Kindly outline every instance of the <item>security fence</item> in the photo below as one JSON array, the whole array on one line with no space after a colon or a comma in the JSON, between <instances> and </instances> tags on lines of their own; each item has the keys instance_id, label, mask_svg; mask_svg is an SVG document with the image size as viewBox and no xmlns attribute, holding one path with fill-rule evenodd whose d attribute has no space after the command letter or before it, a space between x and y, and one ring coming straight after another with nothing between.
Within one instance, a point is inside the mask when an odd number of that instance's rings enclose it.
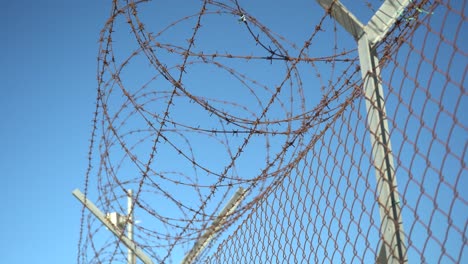
<instances>
[{"instance_id":1,"label":"security fence","mask_svg":"<svg viewBox=\"0 0 468 264\"><path fill-rule=\"evenodd\" d=\"M468 184L466 158L468 141L468 95L466 88L468 38L465 1L299 1L281 4L270 1L203 1L187 4L114 0L110 17L102 31L100 42L97 102L84 189L85 196L106 212L126 212L126 189L133 189L129 215L121 225L134 227L134 242L156 263L190 262L201 263L467 263L468 194L461 189ZM113 263L126 261L126 248L122 242L125 231L115 237L83 206L77 263Z\"/></svg>"}]
</instances>

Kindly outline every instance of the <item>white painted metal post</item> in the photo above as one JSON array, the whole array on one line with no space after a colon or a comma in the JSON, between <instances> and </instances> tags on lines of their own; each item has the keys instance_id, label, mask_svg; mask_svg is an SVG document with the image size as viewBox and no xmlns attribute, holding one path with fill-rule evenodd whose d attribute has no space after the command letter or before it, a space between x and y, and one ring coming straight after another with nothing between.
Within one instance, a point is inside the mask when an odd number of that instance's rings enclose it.
<instances>
[{"instance_id":1,"label":"white painted metal post","mask_svg":"<svg viewBox=\"0 0 468 264\"><path fill-rule=\"evenodd\" d=\"M127 195L128 195L127 210L127 236L132 242L133 240L133 219L134 221L133 214L133 203L132 199L133 193L131 189L129 189ZM134 252L129 247L128 252L127 263L130 264L136 264L136 260Z\"/></svg>"}]
</instances>

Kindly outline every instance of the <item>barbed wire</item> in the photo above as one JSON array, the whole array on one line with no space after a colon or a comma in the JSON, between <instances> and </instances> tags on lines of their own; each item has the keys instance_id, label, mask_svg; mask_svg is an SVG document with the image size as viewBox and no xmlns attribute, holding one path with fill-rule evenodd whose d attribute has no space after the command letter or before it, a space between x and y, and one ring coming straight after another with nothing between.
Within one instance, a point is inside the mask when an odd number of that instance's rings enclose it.
<instances>
[{"instance_id":1,"label":"barbed wire","mask_svg":"<svg viewBox=\"0 0 468 264\"><path fill-rule=\"evenodd\" d=\"M113 0L110 15L100 34L99 43L96 105L88 155L89 165L85 175L84 194L106 212L126 212L127 189L134 189L133 201L136 220L127 218L135 227L135 242L157 263L177 263L203 234L238 187L246 188L248 196L225 222L197 262L264 263L280 260L288 262L360 262L375 261L379 255L380 227L374 169L364 107L365 100L356 45L332 19L331 12L311 2L313 19L296 22L291 14L276 14L268 6L238 1L202 1L182 4L175 10L163 2ZM467 53L461 33L466 26L465 5L442 1L413 1L382 42L375 47L381 56L382 82L386 90L387 117L389 122L398 179L409 259L425 262L431 253L440 261L462 262L465 256L468 201L460 187L466 182L466 158L468 124L461 116L468 100L465 85ZM126 248L82 207L77 259L77 263L108 263L125 262ZM365 12L375 13L375 4L364 0ZM446 219L447 227L434 226L433 217ZM449 250L445 245L449 239L458 239ZM440 205L440 192L449 203ZM429 215L421 212L421 208L432 208ZM448 180L447 163L453 176ZM428 185L426 177L436 178Z\"/></svg>"}]
</instances>

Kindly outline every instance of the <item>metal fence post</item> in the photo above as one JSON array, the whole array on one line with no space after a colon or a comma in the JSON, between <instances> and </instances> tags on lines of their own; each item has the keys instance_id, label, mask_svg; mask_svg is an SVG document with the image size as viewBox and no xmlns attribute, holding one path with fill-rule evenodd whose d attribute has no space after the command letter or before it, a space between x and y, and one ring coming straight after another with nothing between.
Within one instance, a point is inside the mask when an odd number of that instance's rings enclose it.
<instances>
[{"instance_id":1,"label":"metal fence post","mask_svg":"<svg viewBox=\"0 0 468 264\"><path fill-rule=\"evenodd\" d=\"M219 214L215 219L212 224L196 242L193 248L189 251L181 262L181 264L190 264L202 253L204 249L216 235L220 231L228 216L233 213L236 208L240 204L247 194L247 190L240 187Z\"/></svg>"},{"instance_id":2,"label":"metal fence post","mask_svg":"<svg viewBox=\"0 0 468 264\"><path fill-rule=\"evenodd\" d=\"M382 87L379 78L380 71L378 65L378 60L374 50L371 51L369 42L366 33L358 41L358 46L363 84L367 113L367 118L371 140L373 161L376 172L378 201L381 220L381 224L382 244L377 262L380 263L406 263L406 247L404 244L404 236L402 224L401 209L400 205L390 140Z\"/></svg>"},{"instance_id":3,"label":"metal fence post","mask_svg":"<svg viewBox=\"0 0 468 264\"><path fill-rule=\"evenodd\" d=\"M87 199L83 193L76 188L72 193L84 206L90 210L90 212L94 214L97 218L99 220L117 237L118 237L120 241L140 259L143 263L148 264L153 264L152 260L137 246L134 242L124 235L122 230L110 221L106 217L91 201Z\"/></svg>"},{"instance_id":4,"label":"metal fence post","mask_svg":"<svg viewBox=\"0 0 468 264\"><path fill-rule=\"evenodd\" d=\"M407 263L406 248L402 222L401 210L390 140L382 86L380 80L380 70L377 55L373 46L383 38L410 2L410 0L386 0L365 27L339 0L316 0L319 4L357 40L366 106L368 123L371 141L373 162L376 171L378 203L381 221L381 230L382 242L379 254L376 259L376 263Z\"/></svg>"},{"instance_id":5,"label":"metal fence post","mask_svg":"<svg viewBox=\"0 0 468 264\"><path fill-rule=\"evenodd\" d=\"M134 223L133 212L133 192L130 188L127 192L128 197L127 198L127 218L128 216L127 225L127 236L132 242L133 240L133 227ZM136 264L136 259L133 250L129 249L128 250L127 263L130 264Z\"/></svg>"}]
</instances>

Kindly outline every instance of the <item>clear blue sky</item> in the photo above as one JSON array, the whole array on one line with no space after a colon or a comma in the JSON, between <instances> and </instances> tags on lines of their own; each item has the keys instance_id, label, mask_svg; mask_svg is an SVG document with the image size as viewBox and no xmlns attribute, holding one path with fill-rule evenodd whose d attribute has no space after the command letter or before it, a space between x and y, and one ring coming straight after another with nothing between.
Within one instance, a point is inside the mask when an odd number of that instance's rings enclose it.
<instances>
[{"instance_id":1,"label":"clear blue sky","mask_svg":"<svg viewBox=\"0 0 468 264\"><path fill-rule=\"evenodd\" d=\"M96 91L96 62L99 32L107 19L111 1L66 1L56 0L38 1L16 0L3 2L0 23L1 35L0 48L3 52L0 62L0 110L2 124L0 132L0 168L3 190L3 204L1 208L0 226L3 230L0 242L1 263L74 263L76 259L81 206L71 194L73 188L82 187L87 163L87 156ZM282 5L268 5L268 8L283 8ZM276 17L263 17L268 20L276 20Z\"/></svg>"},{"instance_id":2,"label":"clear blue sky","mask_svg":"<svg viewBox=\"0 0 468 264\"><path fill-rule=\"evenodd\" d=\"M81 206L71 194L72 189L82 186L84 173L87 165L87 151L95 100L97 41L99 32L108 14L108 1L62 1L58 0L36 1L2 1L1 7L0 26L1 37L0 46L2 53L0 61L0 116L1 120L0 139L0 173L2 181L2 201L0 223L2 231L0 242L1 263L76 263L76 257Z\"/></svg>"}]
</instances>

